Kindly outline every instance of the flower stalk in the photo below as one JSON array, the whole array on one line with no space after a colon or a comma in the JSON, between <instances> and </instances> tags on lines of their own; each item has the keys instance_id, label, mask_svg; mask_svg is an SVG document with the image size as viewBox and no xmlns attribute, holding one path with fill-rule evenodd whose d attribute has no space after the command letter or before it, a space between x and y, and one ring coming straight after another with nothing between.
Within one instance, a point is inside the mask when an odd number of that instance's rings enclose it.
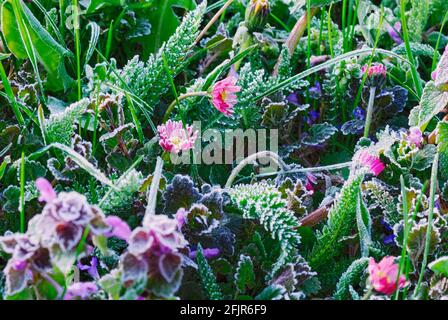
<instances>
[{"instance_id":1,"label":"flower stalk","mask_svg":"<svg viewBox=\"0 0 448 320\"><path fill-rule=\"evenodd\" d=\"M364 135L362 135L366 138L368 137L372 120L373 114L374 103L375 99L376 91L376 87L374 86L370 88L368 105L367 109L366 122L365 120Z\"/></svg>"}]
</instances>

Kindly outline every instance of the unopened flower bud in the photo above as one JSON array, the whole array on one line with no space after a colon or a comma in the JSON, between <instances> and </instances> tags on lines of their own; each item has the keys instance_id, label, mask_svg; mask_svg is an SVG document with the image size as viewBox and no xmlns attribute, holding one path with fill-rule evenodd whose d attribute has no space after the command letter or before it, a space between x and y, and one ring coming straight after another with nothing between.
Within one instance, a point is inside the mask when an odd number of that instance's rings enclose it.
<instances>
[{"instance_id":1,"label":"unopened flower bud","mask_svg":"<svg viewBox=\"0 0 448 320\"><path fill-rule=\"evenodd\" d=\"M245 19L246 25L250 32L262 29L265 25L270 12L270 5L268 0L251 0L246 10Z\"/></svg>"}]
</instances>

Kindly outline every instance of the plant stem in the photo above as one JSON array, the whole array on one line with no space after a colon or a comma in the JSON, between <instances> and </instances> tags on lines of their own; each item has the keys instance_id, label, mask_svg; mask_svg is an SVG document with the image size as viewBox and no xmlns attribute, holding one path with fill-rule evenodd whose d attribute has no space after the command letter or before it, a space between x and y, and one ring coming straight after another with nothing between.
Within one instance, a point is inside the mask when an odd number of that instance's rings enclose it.
<instances>
[{"instance_id":1,"label":"plant stem","mask_svg":"<svg viewBox=\"0 0 448 320\"><path fill-rule=\"evenodd\" d=\"M364 137L366 138L368 137L371 124L372 121L374 104L376 92L376 87L374 86L373 85L370 89L369 95L369 99L368 103L366 119L364 130Z\"/></svg>"},{"instance_id":2,"label":"plant stem","mask_svg":"<svg viewBox=\"0 0 448 320\"><path fill-rule=\"evenodd\" d=\"M19 204L20 216L20 232L23 233L25 232L25 212L24 208L25 204L25 158L23 150L21 154L20 169L20 200Z\"/></svg>"},{"instance_id":3,"label":"plant stem","mask_svg":"<svg viewBox=\"0 0 448 320\"><path fill-rule=\"evenodd\" d=\"M81 54L79 29L80 27L79 22L78 1L79 0L73 0L73 11L74 9L73 15L75 39L76 60L77 66L77 75L78 95L78 99L79 101L82 97L81 84L81 60L80 56Z\"/></svg>"},{"instance_id":4,"label":"plant stem","mask_svg":"<svg viewBox=\"0 0 448 320\"><path fill-rule=\"evenodd\" d=\"M209 29L216 21L227 8L227 7L231 5L234 0L228 0L221 8L213 17L200 33L196 39L193 44L193 46L197 45Z\"/></svg>"},{"instance_id":5,"label":"plant stem","mask_svg":"<svg viewBox=\"0 0 448 320\"><path fill-rule=\"evenodd\" d=\"M408 235L409 231L408 210L409 210L408 205L406 188L403 175L400 176L401 189L401 193L403 201L402 200L403 208L404 233L403 239L401 255L399 265L399 271L397 275L396 282L396 287L395 300L397 300L399 295L400 290L399 290L398 286L398 282L401 275L405 266L406 248Z\"/></svg>"},{"instance_id":6,"label":"plant stem","mask_svg":"<svg viewBox=\"0 0 448 320\"><path fill-rule=\"evenodd\" d=\"M308 12L303 15L296 23L288 37L285 44L287 46L289 54L292 55L297 47L298 43L304 32L307 26L308 19L311 19L317 12L319 8L310 8L308 16ZM281 56L280 56L274 68L273 75L274 76L278 75L279 68L281 63Z\"/></svg>"},{"instance_id":7,"label":"plant stem","mask_svg":"<svg viewBox=\"0 0 448 320\"><path fill-rule=\"evenodd\" d=\"M226 189L230 188L233 182L241 170L248 164L254 161L259 158L269 158L273 160L281 169L283 172L287 167L287 166L283 161L276 153L269 151L260 151L260 152L253 154L246 158L242 161L234 168L225 185Z\"/></svg>"},{"instance_id":8,"label":"plant stem","mask_svg":"<svg viewBox=\"0 0 448 320\"><path fill-rule=\"evenodd\" d=\"M11 106L19 124L19 125L24 126L25 126L25 122L23 117L20 111L19 105L18 105L11 87L9 81L9 80L4 69L2 62L0 60L0 76L6 93L10 101L11 105Z\"/></svg>"},{"instance_id":9,"label":"plant stem","mask_svg":"<svg viewBox=\"0 0 448 320\"><path fill-rule=\"evenodd\" d=\"M421 283L423 279L425 271L427 264L428 257L430 249L431 236L433 219L435 202L435 195L437 187L437 176L439 157L439 153L436 153L433 162L431 173L430 195L430 199L428 219L428 225L426 233L424 252L420 273L418 281L414 291L414 296L418 296L417 295L420 289Z\"/></svg>"},{"instance_id":10,"label":"plant stem","mask_svg":"<svg viewBox=\"0 0 448 320\"><path fill-rule=\"evenodd\" d=\"M182 94L175 99L168 107L165 113L163 120L163 122L166 122L169 118L170 114L171 114L175 107L178 103L179 102L184 99L195 96L209 96L209 93L205 91L200 91L198 92L191 92L183 94Z\"/></svg>"}]
</instances>

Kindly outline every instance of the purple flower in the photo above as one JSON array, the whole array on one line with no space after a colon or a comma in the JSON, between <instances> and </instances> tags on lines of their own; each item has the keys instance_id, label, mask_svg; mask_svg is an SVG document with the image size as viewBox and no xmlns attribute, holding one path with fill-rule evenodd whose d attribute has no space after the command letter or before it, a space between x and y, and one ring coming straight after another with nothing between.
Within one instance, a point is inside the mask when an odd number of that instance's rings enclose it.
<instances>
[{"instance_id":1,"label":"purple flower","mask_svg":"<svg viewBox=\"0 0 448 320\"><path fill-rule=\"evenodd\" d=\"M107 217L106 218L106 223L113 229L108 233L106 235L107 237L111 237L113 236L123 240L128 241L132 231L131 230L127 223L125 222L120 218L116 216L109 216Z\"/></svg>"},{"instance_id":2,"label":"purple flower","mask_svg":"<svg viewBox=\"0 0 448 320\"><path fill-rule=\"evenodd\" d=\"M356 107L353 111L353 115L355 119L360 120L364 120L366 114L364 109L358 106L359 107Z\"/></svg>"},{"instance_id":3,"label":"purple flower","mask_svg":"<svg viewBox=\"0 0 448 320\"><path fill-rule=\"evenodd\" d=\"M313 111L315 110L308 112L307 122L310 126L316 122L319 118L320 114L318 111Z\"/></svg>"},{"instance_id":4,"label":"purple flower","mask_svg":"<svg viewBox=\"0 0 448 320\"><path fill-rule=\"evenodd\" d=\"M423 136L421 131L419 127L412 127L409 129L409 133L407 137L407 140L416 146L419 147L421 146L423 140Z\"/></svg>"},{"instance_id":5,"label":"purple flower","mask_svg":"<svg viewBox=\"0 0 448 320\"><path fill-rule=\"evenodd\" d=\"M317 80L315 83L315 86L309 88L309 93L312 99L319 99L322 95L322 91L320 83Z\"/></svg>"},{"instance_id":6,"label":"purple flower","mask_svg":"<svg viewBox=\"0 0 448 320\"><path fill-rule=\"evenodd\" d=\"M294 106L299 106L300 104L299 97L297 93L292 93L288 95L286 99L287 99L288 103L292 104Z\"/></svg>"},{"instance_id":7,"label":"purple flower","mask_svg":"<svg viewBox=\"0 0 448 320\"><path fill-rule=\"evenodd\" d=\"M179 208L175 215L176 222L177 220L178 228L181 229L186 222L187 220L188 211L187 211L183 208Z\"/></svg>"},{"instance_id":8,"label":"purple flower","mask_svg":"<svg viewBox=\"0 0 448 320\"><path fill-rule=\"evenodd\" d=\"M35 183L38 190L39 190L40 194L39 198L37 199L41 202L46 202L48 203L54 200L57 196L50 182L44 178L38 178Z\"/></svg>"},{"instance_id":9,"label":"purple flower","mask_svg":"<svg viewBox=\"0 0 448 320\"><path fill-rule=\"evenodd\" d=\"M97 257L92 257L92 258L89 265L85 265L80 261L78 261L77 266L80 270L85 271L87 271L90 276L94 279L97 280L100 278L97 267L98 265L98 261Z\"/></svg>"},{"instance_id":10,"label":"purple flower","mask_svg":"<svg viewBox=\"0 0 448 320\"><path fill-rule=\"evenodd\" d=\"M389 25L388 29L388 33L389 35L395 43L399 44L398 45L403 43L403 41L401 38L401 37L398 32L402 31L401 30L401 24L399 21L395 23L393 27Z\"/></svg>"},{"instance_id":11,"label":"purple flower","mask_svg":"<svg viewBox=\"0 0 448 320\"><path fill-rule=\"evenodd\" d=\"M311 173L306 173L307 179L307 181L305 185L306 190L310 192L312 195L314 192L314 187L313 185L317 184L317 178Z\"/></svg>"},{"instance_id":12,"label":"purple flower","mask_svg":"<svg viewBox=\"0 0 448 320\"><path fill-rule=\"evenodd\" d=\"M64 300L85 300L98 291L98 288L95 283L91 282L78 282L71 284L68 288L66 293L64 296Z\"/></svg>"},{"instance_id":13,"label":"purple flower","mask_svg":"<svg viewBox=\"0 0 448 320\"><path fill-rule=\"evenodd\" d=\"M203 254L205 258L210 259L219 256L220 252L219 248L207 248L203 249ZM195 259L197 255L197 250L194 250L190 252L189 256L191 259Z\"/></svg>"}]
</instances>

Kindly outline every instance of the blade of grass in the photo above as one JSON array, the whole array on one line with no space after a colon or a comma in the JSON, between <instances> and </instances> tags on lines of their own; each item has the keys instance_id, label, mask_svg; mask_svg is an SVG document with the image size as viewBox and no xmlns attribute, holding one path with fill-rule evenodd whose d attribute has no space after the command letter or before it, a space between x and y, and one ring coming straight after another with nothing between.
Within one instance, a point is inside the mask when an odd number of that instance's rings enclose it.
<instances>
[{"instance_id":1,"label":"blade of grass","mask_svg":"<svg viewBox=\"0 0 448 320\"><path fill-rule=\"evenodd\" d=\"M443 19L439 32L439 36L438 36L436 44L432 61L432 64L431 71L434 71L437 65L438 50L440 41L442 34L443 29L445 25L446 21L448 17L448 10L447 10Z\"/></svg>"},{"instance_id":2,"label":"blade of grass","mask_svg":"<svg viewBox=\"0 0 448 320\"><path fill-rule=\"evenodd\" d=\"M135 111L133 102L129 95L130 94L126 94L126 97L133 121L134 125L135 125L139 140L143 145L144 142L144 137L140 122L137 116Z\"/></svg>"},{"instance_id":3,"label":"blade of grass","mask_svg":"<svg viewBox=\"0 0 448 320\"><path fill-rule=\"evenodd\" d=\"M422 90L422 85L419 79L417 69L415 66L415 62L410 45L409 36L407 28L407 24L405 12L405 5L406 1L404 0L400 0L400 7L401 23L403 36L408 59L411 63L411 73L415 88L417 93L419 97L421 97L423 89Z\"/></svg>"},{"instance_id":4,"label":"blade of grass","mask_svg":"<svg viewBox=\"0 0 448 320\"><path fill-rule=\"evenodd\" d=\"M13 9L14 14L16 18L20 36L22 41L24 45L25 50L30 61L32 65L34 73L38 82L39 88L41 92L41 98L46 105L46 97L42 82L39 71L37 61L36 52L33 45L29 31L24 21L24 18L22 14L23 10L23 3L18 0L14 0L12 3Z\"/></svg>"},{"instance_id":5,"label":"blade of grass","mask_svg":"<svg viewBox=\"0 0 448 320\"><path fill-rule=\"evenodd\" d=\"M23 150L21 154L20 171L20 195L19 202L20 222L20 232L23 233L25 232L25 180L25 157L24 152Z\"/></svg>"},{"instance_id":6,"label":"blade of grass","mask_svg":"<svg viewBox=\"0 0 448 320\"><path fill-rule=\"evenodd\" d=\"M4 88L9 101L19 124L19 125L24 126L25 122L23 117L20 111L19 105L18 105L11 87L10 83L3 66L2 60L4 59L4 55L2 55L2 59L0 59L0 75L2 82Z\"/></svg>"},{"instance_id":7,"label":"blade of grass","mask_svg":"<svg viewBox=\"0 0 448 320\"><path fill-rule=\"evenodd\" d=\"M336 57L323 63L308 69L285 80L279 83L258 96L254 97L251 102L256 102L264 97L274 93L282 89L282 88L302 79L314 73L327 68L339 62L350 58L367 54L381 53L401 60L409 64L410 62L406 59L399 55L387 50L376 48L377 49L367 48L363 49L360 49L349 52Z\"/></svg>"},{"instance_id":8,"label":"blade of grass","mask_svg":"<svg viewBox=\"0 0 448 320\"><path fill-rule=\"evenodd\" d=\"M437 186L437 177L439 157L439 153L436 153L434 158L431 172L430 193L429 202L430 200L429 207L428 222L428 226L426 231L425 244L422 263L418 280L417 284L414 291L414 296L417 296L423 279L428 261L428 257L430 249L431 234L433 221L435 202L435 197Z\"/></svg>"},{"instance_id":9,"label":"blade of grass","mask_svg":"<svg viewBox=\"0 0 448 320\"><path fill-rule=\"evenodd\" d=\"M400 260L399 265L399 271L396 278L396 287L398 288L398 282L401 275L402 275L405 264L405 259L407 251L407 243L409 231L409 222L408 215L409 211L407 197L407 192L405 183L403 175L401 175L400 178L401 189L402 203L403 210L404 232L402 247ZM397 300L399 295L400 290L397 289L395 293L395 300Z\"/></svg>"},{"instance_id":10,"label":"blade of grass","mask_svg":"<svg viewBox=\"0 0 448 320\"><path fill-rule=\"evenodd\" d=\"M112 43L114 30L114 26L113 21L111 21L107 35L106 45L106 49L105 54L106 59L109 59L111 50Z\"/></svg>"},{"instance_id":11,"label":"blade of grass","mask_svg":"<svg viewBox=\"0 0 448 320\"><path fill-rule=\"evenodd\" d=\"M73 24L75 39L75 44L76 66L77 80L78 92L78 100L81 100L82 96L81 85L81 51L80 32L79 34L80 26L79 13L78 0L73 0L72 2L73 10L73 14L72 12L73 18Z\"/></svg>"}]
</instances>

